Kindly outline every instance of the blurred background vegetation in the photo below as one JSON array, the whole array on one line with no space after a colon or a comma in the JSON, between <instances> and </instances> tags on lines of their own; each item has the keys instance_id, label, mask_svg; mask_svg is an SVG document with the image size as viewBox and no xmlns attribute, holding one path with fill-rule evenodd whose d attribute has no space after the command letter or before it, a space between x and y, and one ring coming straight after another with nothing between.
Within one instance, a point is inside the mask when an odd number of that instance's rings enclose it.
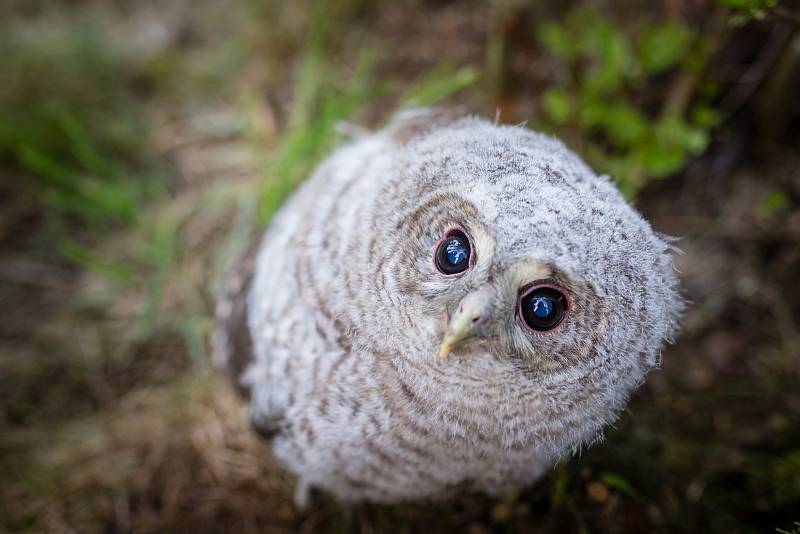
<instances>
[{"instance_id":1,"label":"blurred background vegetation","mask_svg":"<svg viewBox=\"0 0 800 534\"><path fill-rule=\"evenodd\" d=\"M557 134L601 172L610 174L659 231L683 237L678 265L690 307L680 341L664 352L663 369L651 376L605 442L562 464L534 488L497 499L467 495L439 505L369 507L359 512L362 531L579 532L800 532L800 114L800 4L786 0L541 1L359 0L3 0L0 11L0 530L41 532L348 531L350 514L322 496L306 511L292 507L291 481L271 460L266 446L249 434L235 395L207 361L214 291L230 265L298 183L355 127L378 127L401 106L449 105Z\"/></svg>"}]
</instances>

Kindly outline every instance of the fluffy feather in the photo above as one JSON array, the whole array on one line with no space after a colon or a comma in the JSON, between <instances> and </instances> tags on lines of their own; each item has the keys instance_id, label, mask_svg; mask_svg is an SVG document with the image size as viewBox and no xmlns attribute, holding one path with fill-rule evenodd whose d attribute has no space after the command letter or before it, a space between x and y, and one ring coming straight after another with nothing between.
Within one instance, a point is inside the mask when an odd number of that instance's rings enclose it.
<instances>
[{"instance_id":1,"label":"fluffy feather","mask_svg":"<svg viewBox=\"0 0 800 534\"><path fill-rule=\"evenodd\" d=\"M336 151L278 212L260 245L251 284L221 302L217 349L249 395L253 425L273 437L274 454L299 478L299 488L320 487L347 501L368 500L388 502L446 495L458 489L473 489L495 494L531 483L562 456L598 438L657 361L663 343L674 333L683 304L677 293L669 246L623 198L607 177L598 176L559 141L519 126L500 126L484 120L432 109L401 113L387 127ZM573 306L563 326L551 333L535 335L521 327L514 312L521 287L542 278L567 290ZM465 294L487 283L497 290L485 336L463 344L442 362L435 357L448 318ZM453 225L465 228L474 245L475 263L460 279L442 277L432 262L435 244ZM238 342L240 336L249 336L253 344Z\"/></svg>"}]
</instances>

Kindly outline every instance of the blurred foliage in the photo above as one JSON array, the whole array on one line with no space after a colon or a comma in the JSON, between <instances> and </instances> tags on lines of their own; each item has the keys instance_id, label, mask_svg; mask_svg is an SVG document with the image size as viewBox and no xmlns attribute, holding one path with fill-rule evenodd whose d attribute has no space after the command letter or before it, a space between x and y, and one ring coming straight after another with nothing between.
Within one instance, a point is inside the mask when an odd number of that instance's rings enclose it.
<instances>
[{"instance_id":1,"label":"blurred foliage","mask_svg":"<svg viewBox=\"0 0 800 534\"><path fill-rule=\"evenodd\" d=\"M164 141L155 138L166 118L154 112L154 102L176 109L190 109L194 101L217 97L240 64L246 38L227 40L219 46L207 46L180 35L180 25L173 35L155 33L144 39L126 17L108 6L90 3L65 9L56 2L24 24L25 17L4 16L0 21L0 49L5 65L0 71L0 165L16 182L12 191L30 193L40 205L39 211L45 220L31 240L47 253L52 250L78 267L101 278L104 290L80 295L70 304L72 313L94 314L98 325L119 322L120 304L135 294L133 317L126 317L124 332L115 331L114 350L103 349L102 359L111 354L123 361L149 342L171 335L182 339L192 360L204 367L205 337L212 327L204 295L198 293L206 281L183 277L182 268L197 255L197 244L188 239L183 228L201 213L210 220L231 201L230 196L212 191L193 204L176 202L177 177L163 153ZM190 13L186 21L198 27L219 25L227 20L207 5L205 14ZM181 296L175 297L176 286L181 286Z\"/></svg>"},{"instance_id":2,"label":"blurred foliage","mask_svg":"<svg viewBox=\"0 0 800 534\"><path fill-rule=\"evenodd\" d=\"M124 50L118 47L99 21L76 17L73 27L38 28L34 31L22 32L9 27L0 33L0 53L5 60L0 74L0 163L15 170L45 206L45 211L56 227L63 228L65 216L94 232L104 233L110 225L135 222L144 202L160 193L167 182L148 142L147 127L141 102L134 89L139 74ZM85 256L86 252L77 253L77 244L72 243L65 250L75 259Z\"/></svg>"},{"instance_id":3,"label":"blurred foliage","mask_svg":"<svg viewBox=\"0 0 800 534\"><path fill-rule=\"evenodd\" d=\"M325 50L324 14L315 18L319 21L316 31L309 32L314 37L301 63L295 87L295 94L285 133L278 149L268 156L269 161L265 170L265 185L261 194L260 217L266 223L287 197L331 149L336 140L336 127L339 122L348 118L375 94L369 77L375 56L365 50L362 54L355 72L342 90L337 89L331 82L331 65L326 61Z\"/></svg>"},{"instance_id":4,"label":"blurred foliage","mask_svg":"<svg viewBox=\"0 0 800 534\"><path fill-rule=\"evenodd\" d=\"M770 9L774 8L778 4L778 0L715 0L718 4L731 9L733 12L730 19L730 23L735 26L742 26L752 19L759 20L765 18Z\"/></svg>"},{"instance_id":5,"label":"blurred foliage","mask_svg":"<svg viewBox=\"0 0 800 534\"><path fill-rule=\"evenodd\" d=\"M358 61L351 75L337 86L336 81L341 79L341 70L332 57L331 35L333 22L330 17L329 2L317 2L310 18L309 38L296 75L294 94L289 117L280 145L273 153L267 155L267 162L263 173L265 177L259 210L262 223L266 223L289 195L313 170L323 157L327 155L340 139L340 127L371 101L388 93L389 87L375 81L373 71L379 52L373 43L360 46L358 53ZM430 106L474 83L478 76L477 70L469 65L456 70L444 63L410 83L398 100L400 106L419 107Z\"/></svg>"},{"instance_id":6,"label":"blurred foliage","mask_svg":"<svg viewBox=\"0 0 800 534\"><path fill-rule=\"evenodd\" d=\"M501 67L525 66L512 121L535 114L531 95L538 95L545 127L560 134L594 165L619 179L630 198L657 178L680 172L690 159L704 152L721 120L718 90L708 75L714 45L692 20L655 21L647 5L625 14L549 5L557 15L525 26L524 44L537 37L549 59L549 70L526 48L481 26L488 9L475 3L420 2L407 12L387 3L361 0L276 2L162 2L153 13L142 3L18 0L20 14L0 16L0 174L14 183L3 190L35 197L34 217L0 219L0 238L25 233L31 250L11 239L9 258L0 257L4 339L0 340L0 397L5 401L0 444L0 529L164 531L216 531L251 520L274 527L273 503L281 503L279 529L317 531L346 524L341 509L327 500L307 512L293 509L280 471L252 469L269 457L242 423L237 401L204 377L214 279L242 250L226 244L238 236L244 245L345 134L360 134L347 120L376 126L398 107L432 105L458 94L456 102L485 115L495 112L482 53L514 56ZM720 245L734 250L726 267L746 273L735 285L738 298L715 286L711 305L696 296L703 283L691 279L695 326L673 349L602 446L557 467L540 485L496 499L470 496L452 504L375 508L376 532L415 523L428 530L522 531L534 524L543 531L757 531L781 526L793 533L800 487L797 425L789 420L798 403L791 314L761 293L741 293L759 282L792 291L792 264L781 256L795 236L777 225L796 215L797 191L764 170L761 193L748 196L745 210L722 201L723 212L779 231L761 241L758 234ZM733 12L733 22L767 18L776 1L717 0ZM19 258L42 265L43 276L23 265L22 281L6 280ZM147 29L144 50L127 24L140 15L138 30ZM701 194L707 184L683 180L686 198ZM81 268L60 272L52 248ZM718 194L728 193L731 176L719 177ZM53 16L34 7L64 6ZM516 3L507 1L513 22Z\"/></svg>"},{"instance_id":7,"label":"blurred foliage","mask_svg":"<svg viewBox=\"0 0 800 534\"><path fill-rule=\"evenodd\" d=\"M767 193L763 198L758 206L757 215L762 219L769 219L784 210L790 206L790 199L784 191L774 190Z\"/></svg>"},{"instance_id":8,"label":"blurred foliage","mask_svg":"<svg viewBox=\"0 0 800 534\"><path fill-rule=\"evenodd\" d=\"M261 222L267 222L288 196L313 170L323 157L327 155L340 139L340 132L336 129L385 90L374 83L371 74L375 59L373 50L363 50L357 68L342 90L331 83L331 64L323 59L324 48L318 45L310 48L302 63L296 84L295 96L286 130L280 145L275 152L267 156L264 186L261 194L260 215ZM442 65L422 77L410 86L399 99L401 106L420 107L433 105L450 95L474 83L477 78L477 71L471 67L464 67L458 70Z\"/></svg>"},{"instance_id":9,"label":"blurred foliage","mask_svg":"<svg viewBox=\"0 0 800 534\"><path fill-rule=\"evenodd\" d=\"M710 130L720 121L719 113L713 108L709 95L701 95L690 109L674 109L664 102L659 105L642 98L642 94L653 93L653 84L661 84L676 76L700 76L708 60L709 52L702 37L685 24L674 22L645 24L636 35L631 35L612 20L585 8L578 8L568 13L563 22L547 21L538 25L537 32L540 42L552 59L555 71L555 85L542 93L541 102L546 127L557 131L578 130L579 149L599 170L619 179L620 188L631 198L652 178L664 177L679 171L690 157L703 153L708 146Z\"/></svg>"},{"instance_id":10,"label":"blurred foliage","mask_svg":"<svg viewBox=\"0 0 800 534\"><path fill-rule=\"evenodd\" d=\"M408 87L399 98L400 106L405 107L426 107L433 106L449 96L475 84L480 74L474 66L466 66L456 69L446 64L442 64L419 78Z\"/></svg>"}]
</instances>

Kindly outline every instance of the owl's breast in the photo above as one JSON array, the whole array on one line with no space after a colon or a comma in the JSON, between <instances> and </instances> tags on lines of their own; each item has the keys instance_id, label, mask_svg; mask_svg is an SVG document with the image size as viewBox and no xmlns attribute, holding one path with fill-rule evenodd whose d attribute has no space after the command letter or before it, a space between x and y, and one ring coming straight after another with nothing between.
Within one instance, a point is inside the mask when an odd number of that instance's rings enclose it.
<instances>
[{"instance_id":1,"label":"owl's breast","mask_svg":"<svg viewBox=\"0 0 800 534\"><path fill-rule=\"evenodd\" d=\"M351 351L340 353L316 380L316 386L288 409L286 430L275 441L275 454L307 483L327 489L347 500L368 499L386 501L442 495L464 488L497 493L528 484L540 475L547 464L535 442L516 439L524 435L525 415L498 417L496 392L479 393L480 378L472 375L473 384L458 383L458 373L445 373L427 378L397 357Z\"/></svg>"}]
</instances>

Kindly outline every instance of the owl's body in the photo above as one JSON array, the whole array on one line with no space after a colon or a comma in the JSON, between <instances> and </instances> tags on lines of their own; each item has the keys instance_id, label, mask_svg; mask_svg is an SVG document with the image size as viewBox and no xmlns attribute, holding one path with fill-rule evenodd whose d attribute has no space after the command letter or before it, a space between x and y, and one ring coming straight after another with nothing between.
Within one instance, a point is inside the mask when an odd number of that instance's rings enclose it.
<instances>
[{"instance_id":1,"label":"owl's body","mask_svg":"<svg viewBox=\"0 0 800 534\"><path fill-rule=\"evenodd\" d=\"M272 437L274 454L299 478L299 488L319 487L346 501L390 501L448 495L461 488L494 494L529 484L566 453L597 439L650 368L657 364L660 347L673 330L680 308L666 243L624 201L607 179L597 176L559 142L520 127L497 126L483 120L423 111L403 114L384 129L339 150L325 162L277 214L260 245L249 284L240 285L240 301L222 301L219 312L223 327L216 342L240 384L249 392L252 424ZM569 310L553 331L535 332L520 324L518 298L524 288L542 280L568 295ZM477 295L486 303L472 334L443 359L436 357L449 319L461 313L467 295ZM441 273L434 258L437 244L452 227L463 231L472 245L469 269L455 276Z\"/></svg>"}]
</instances>

